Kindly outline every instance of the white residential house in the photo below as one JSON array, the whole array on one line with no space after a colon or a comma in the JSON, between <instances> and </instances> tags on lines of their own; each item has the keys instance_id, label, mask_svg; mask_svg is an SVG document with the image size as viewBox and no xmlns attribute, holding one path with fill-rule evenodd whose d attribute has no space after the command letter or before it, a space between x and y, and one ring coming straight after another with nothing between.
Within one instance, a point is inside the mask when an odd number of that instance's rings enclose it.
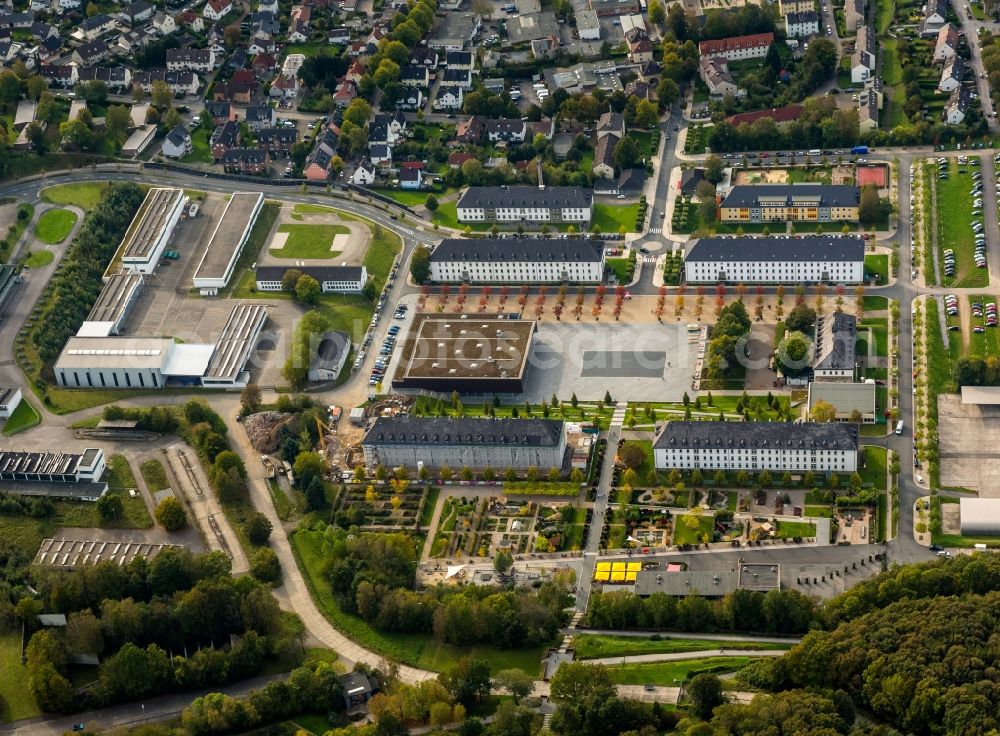
<instances>
[{"instance_id":1,"label":"white residential house","mask_svg":"<svg viewBox=\"0 0 1000 736\"><path fill-rule=\"evenodd\" d=\"M176 31L177 27L174 18L164 12L161 11L154 14L153 24L154 28L162 35L166 36Z\"/></svg>"},{"instance_id":2,"label":"white residential house","mask_svg":"<svg viewBox=\"0 0 1000 736\"><path fill-rule=\"evenodd\" d=\"M458 87L440 87L433 103L434 110L460 110L463 104L464 94L462 88Z\"/></svg>"},{"instance_id":3,"label":"white residential house","mask_svg":"<svg viewBox=\"0 0 1000 736\"><path fill-rule=\"evenodd\" d=\"M944 67L938 87L938 90L942 92L951 92L961 87L965 74L965 64L963 60L960 56L954 56Z\"/></svg>"},{"instance_id":4,"label":"white residential house","mask_svg":"<svg viewBox=\"0 0 1000 736\"><path fill-rule=\"evenodd\" d=\"M162 147L162 152L164 156L177 159L184 157L192 152L192 141L189 133L182 125L178 125L169 132L165 138Z\"/></svg>"},{"instance_id":5,"label":"white residential house","mask_svg":"<svg viewBox=\"0 0 1000 736\"><path fill-rule=\"evenodd\" d=\"M933 59L935 63L947 63L955 56L957 49L959 37L957 29L955 26L949 23L942 27L938 33Z\"/></svg>"},{"instance_id":6,"label":"white residential house","mask_svg":"<svg viewBox=\"0 0 1000 736\"><path fill-rule=\"evenodd\" d=\"M376 166L367 158L361 161L351 176L352 183L358 186L369 186L374 183L376 176Z\"/></svg>"},{"instance_id":7,"label":"white residential house","mask_svg":"<svg viewBox=\"0 0 1000 736\"><path fill-rule=\"evenodd\" d=\"M959 87L952 92L943 112L943 118L946 123L953 125L960 125L964 120L968 111L971 99L969 91L963 87Z\"/></svg>"}]
</instances>

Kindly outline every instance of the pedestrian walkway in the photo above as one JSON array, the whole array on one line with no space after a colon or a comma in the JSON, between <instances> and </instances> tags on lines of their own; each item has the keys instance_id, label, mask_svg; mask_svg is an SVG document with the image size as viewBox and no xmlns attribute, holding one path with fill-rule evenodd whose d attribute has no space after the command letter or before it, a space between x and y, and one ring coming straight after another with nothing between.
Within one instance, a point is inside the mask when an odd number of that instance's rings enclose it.
<instances>
[{"instance_id":1,"label":"pedestrian walkway","mask_svg":"<svg viewBox=\"0 0 1000 736\"><path fill-rule=\"evenodd\" d=\"M606 657L582 660L589 664L611 666L625 664L651 663L671 661L682 661L712 657L726 656L743 657L779 657L786 654L786 650L732 649L721 648L717 649L683 652L659 653Z\"/></svg>"}]
</instances>

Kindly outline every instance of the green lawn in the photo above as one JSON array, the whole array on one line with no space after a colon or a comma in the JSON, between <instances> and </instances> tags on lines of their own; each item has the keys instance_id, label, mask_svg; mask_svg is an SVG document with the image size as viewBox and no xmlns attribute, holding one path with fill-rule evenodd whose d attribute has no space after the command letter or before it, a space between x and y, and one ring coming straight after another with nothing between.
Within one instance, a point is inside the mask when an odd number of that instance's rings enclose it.
<instances>
[{"instance_id":1,"label":"green lawn","mask_svg":"<svg viewBox=\"0 0 1000 736\"><path fill-rule=\"evenodd\" d=\"M886 476L887 468L886 449L881 447L871 446L865 446L865 468L860 471L863 484L881 490L885 490L886 486Z\"/></svg>"},{"instance_id":2,"label":"green lawn","mask_svg":"<svg viewBox=\"0 0 1000 736\"><path fill-rule=\"evenodd\" d=\"M87 210L92 209L98 204L109 185L107 182L80 182L82 183L65 184L49 187L41 191L42 200L51 204L62 205L75 205Z\"/></svg>"},{"instance_id":3,"label":"green lawn","mask_svg":"<svg viewBox=\"0 0 1000 736\"><path fill-rule=\"evenodd\" d=\"M24 266L30 269L35 268L40 268L50 263L54 260L54 253L47 250L38 250L30 253L24 261Z\"/></svg>"},{"instance_id":4,"label":"green lawn","mask_svg":"<svg viewBox=\"0 0 1000 736\"><path fill-rule=\"evenodd\" d=\"M710 539L714 528L714 515L704 515L699 518L699 526L697 530L693 530L689 529L685 522L683 517L675 517L674 536L672 543L676 545L688 544L697 545L702 543L702 538L704 534L708 534Z\"/></svg>"},{"instance_id":5,"label":"green lawn","mask_svg":"<svg viewBox=\"0 0 1000 736\"><path fill-rule=\"evenodd\" d=\"M602 233L618 233L623 227L625 232L636 232L635 226L639 207L638 203L625 205L614 205L598 203L593 206L592 226L599 227Z\"/></svg>"},{"instance_id":6,"label":"green lawn","mask_svg":"<svg viewBox=\"0 0 1000 736\"><path fill-rule=\"evenodd\" d=\"M48 244L54 244L61 243L70 233L77 220L77 216L74 212L63 209L50 209L43 213L39 218L36 224L34 234L40 240Z\"/></svg>"},{"instance_id":7,"label":"green lawn","mask_svg":"<svg viewBox=\"0 0 1000 736\"><path fill-rule=\"evenodd\" d=\"M272 248L268 251L273 257L292 259L328 259L335 258L340 253L331 249L334 237L339 234L347 234L351 231L346 227L341 225L317 224L287 224L279 226L277 233L287 233L288 237L283 247L279 249Z\"/></svg>"},{"instance_id":8,"label":"green lawn","mask_svg":"<svg viewBox=\"0 0 1000 736\"><path fill-rule=\"evenodd\" d=\"M666 662L631 664L608 667L608 673L615 684L636 685L651 684L665 686L679 685L689 678L701 673L708 672L719 674L738 671L751 662L751 657L730 657L729 656Z\"/></svg>"},{"instance_id":9,"label":"green lawn","mask_svg":"<svg viewBox=\"0 0 1000 736\"><path fill-rule=\"evenodd\" d=\"M18 627L18 631L0 634L0 722L9 722L39 716L41 712L25 684L28 676L26 666L21 663L20 632Z\"/></svg>"},{"instance_id":10,"label":"green lawn","mask_svg":"<svg viewBox=\"0 0 1000 736\"><path fill-rule=\"evenodd\" d=\"M294 204L293 213L293 218L295 215L312 214L336 214L337 210L334 208L322 205L309 204L305 203Z\"/></svg>"},{"instance_id":11,"label":"green lawn","mask_svg":"<svg viewBox=\"0 0 1000 736\"><path fill-rule=\"evenodd\" d=\"M657 638L583 634L575 637L573 643L577 659L589 659L650 654L690 652L712 650L723 648L753 650L782 650L790 648L792 644L762 642L722 641L691 639L672 639L668 637Z\"/></svg>"},{"instance_id":12,"label":"green lawn","mask_svg":"<svg viewBox=\"0 0 1000 736\"><path fill-rule=\"evenodd\" d=\"M430 636L418 634L393 634L379 631L360 618L341 611L323 574L322 531L296 530L290 537L294 554L316 604L330 622L350 638L378 653L392 657L405 664L439 671L451 666L464 656L475 656L489 660L493 671L508 667L522 668L534 677L539 675L543 647L517 650L502 650L489 647L456 647L439 643Z\"/></svg>"},{"instance_id":13,"label":"green lawn","mask_svg":"<svg viewBox=\"0 0 1000 736\"><path fill-rule=\"evenodd\" d=\"M372 190L410 208L425 204L429 192L391 189L383 189L382 188Z\"/></svg>"},{"instance_id":14,"label":"green lawn","mask_svg":"<svg viewBox=\"0 0 1000 736\"><path fill-rule=\"evenodd\" d=\"M777 521L776 538L783 539L789 539L797 537L804 538L811 538L816 536L816 524L809 522Z\"/></svg>"},{"instance_id":15,"label":"green lawn","mask_svg":"<svg viewBox=\"0 0 1000 736\"><path fill-rule=\"evenodd\" d=\"M179 160L183 164L199 163L212 164L214 159L212 155L210 143L210 138L212 131L210 126L199 126L191 131L192 152Z\"/></svg>"},{"instance_id":16,"label":"green lawn","mask_svg":"<svg viewBox=\"0 0 1000 736\"><path fill-rule=\"evenodd\" d=\"M137 484L134 474L128 461L123 454L114 454L108 460L108 474L107 481L110 489L133 489L137 488Z\"/></svg>"},{"instance_id":17,"label":"green lawn","mask_svg":"<svg viewBox=\"0 0 1000 736\"><path fill-rule=\"evenodd\" d=\"M26 398L22 398L21 402L7 420L2 431L4 436L10 436L35 426L42 420L38 412Z\"/></svg>"},{"instance_id":18,"label":"green lawn","mask_svg":"<svg viewBox=\"0 0 1000 736\"><path fill-rule=\"evenodd\" d=\"M0 262L6 261L20 239L31 220L34 213L34 205L23 203L18 205L15 218L9 226L8 230L3 237L3 245L0 249Z\"/></svg>"},{"instance_id":19,"label":"green lawn","mask_svg":"<svg viewBox=\"0 0 1000 736\"><path fill-rule=\"evenodd\" d=\"M864 311L882 311L888 309L888 302L887 297L866 295L862 299L862 306Z\"/></svg>"},{"instance_id":20,"label":"green lawn","mask_svg":"<svg viewBox=\"0 0 1000 736\"><path fill-rule=\"evenodd\" d=\"M170 487L164 467L160 461L155 459L151 459L143 463L140 468L144 480L149 491L153 493Z\"/></svg>"},{"instance_id":21,"label":"green lawn","mask_svg":"<svg viewBox=\"0 0 1000 736\"><path fill-rule=\"evenodd\" d=\"M418 523L420 527L425 528L430 524L433 514L434 509L437 503L440 493L440 488L436 486L432 486L426 490L425 495L424 503Z\"/></svg>"},{"instance_id":22,"label":"green lawn","mask_svg":"<svg viewBox=\"0 0 1000 736\"><path fill-rule=\"evenodd\" d=\"M365 223L373 234L363 261L376 291L380 292L384 285L395 258L402 251L402 241L396 233L363 218L355 218Z\"/></svg>"},{"instance_id":23,"label":"green lawn","mask_svg":"<svg viewBox=\"0 0 1000 736\"><path fill-rule=\"evenodd\" d=\"M462 229L465 225L460 225L457 219L457 202L445 202L439 204L439 207L432 214L432 222L442 227L446 227L454 229ZM476 225L473 225L473 229L477 229ZM483 226L484 231L487 228Z\"/></svg>"},{"instance_id":24,"label":"green lawn","mask_svg":"<svg viewBox=\"0 0 1000 736\"><path fill-rule=\"evenodd\" d=\"M880 254L878 255L865 255L864 260L864 269L867 276L875 276L877 279L876 283L879 285L887 284L889 271L889 258L888 254Z\"/></svg>"}]
</instances>

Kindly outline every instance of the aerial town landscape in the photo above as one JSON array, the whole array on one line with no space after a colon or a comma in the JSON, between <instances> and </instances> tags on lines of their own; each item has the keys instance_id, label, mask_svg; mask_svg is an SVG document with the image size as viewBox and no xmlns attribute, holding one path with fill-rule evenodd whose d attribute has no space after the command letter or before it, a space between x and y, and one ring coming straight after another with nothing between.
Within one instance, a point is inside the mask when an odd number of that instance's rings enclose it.
<instances>
[{"instance_id":1,"label":"aerial town landscape","mask_svg":"<svg viewBox=\"0 0 1000 736\"><path fill-rule=\"evenodd\" d=\"M440 736L987 736L1000 734L1000 270L1000 2L979 0L0 0L0 735Z\"/></svg>"}]
</instances>

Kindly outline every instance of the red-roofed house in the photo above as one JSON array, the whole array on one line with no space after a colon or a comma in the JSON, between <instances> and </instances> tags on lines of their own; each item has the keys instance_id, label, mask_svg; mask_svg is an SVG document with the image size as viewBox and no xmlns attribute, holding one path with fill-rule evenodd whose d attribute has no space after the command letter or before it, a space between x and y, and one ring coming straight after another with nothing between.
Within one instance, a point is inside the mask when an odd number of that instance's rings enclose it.
<instances>
[{"instance_id":1,"label":"red-roofed house","mask_svg":"<svg viewBox=\"0 0 1000 736\"><path fill-rule=\"evenodd\" d=\"M232 5L231 0L208 0L202 12L204 17L214 21L220 20L228 14L232 9Z\"/></svg>"},{"instance_id":2,"label":"red-roofed house","mask_svg":"<svg viewBox=\"0 0 1000 736\"><path fill-rule=\"evenodd\" d=\"M724 120L735 127L744 124L751 124L757 120L764 118L770 118L777 124L784 124L797 120L802 114L804 110L803 106L799 105L790 105L785 107L754 111L732 115Z\"/></svg>"},{"instance_id":3,"label":"red-roofed house","mask_svg":"<svg viewBox=\"0 0 1000 736\"><path fill-rule=\"evenodd\" d=\"M258 76L269 77L275 73L276 69L276 60L274 56L267 53L263 53L255 56L250 66Z\"/></svg>"},{"instance_id":4,"label":"red-roofed house","mask_svg":"<svg viewBox=\"0 0 1000 736\"><path fill-rule=\"evenodd\" d=\"M349 81L345 81L338 86L333 96L334 103L339 107L347 107L356 96L356 85Z\"/></svg>"},{"instance_id":5,"label":"red-roofed house","mask_svg":"<svg viewBox=\"0 0 1000 736\"><path fill-rule=\"evenodd\" d=\"M765 57L774 41L774 33L765 33L699 42L699 53L704 58L710 58L721 57L731 61L759 58Z\"/></svg>"},{"instance_id":6,"label":"red-roofed house","mask_svg":"<svg viewBox=\"0 0 1000 736\"><path fill-rule=\"evenodd\" d=\"M360 60L356 59L352 64L345 75L345 79L355 84L359 84L361 80L366 74L366 67Z\"/></svg>"},{"instance_id":7,"label":"red-roofed house","mask_svg":"<svg viewBox=\"0 0 1000 736\"><path fill-rule=\"evenodd\" d=\"M473 154L465 152L454 152L449 155L448 160L448 165L454 169L460 168L465 161L472 160L476 158Z\"/></svg>"}]
</instances>

